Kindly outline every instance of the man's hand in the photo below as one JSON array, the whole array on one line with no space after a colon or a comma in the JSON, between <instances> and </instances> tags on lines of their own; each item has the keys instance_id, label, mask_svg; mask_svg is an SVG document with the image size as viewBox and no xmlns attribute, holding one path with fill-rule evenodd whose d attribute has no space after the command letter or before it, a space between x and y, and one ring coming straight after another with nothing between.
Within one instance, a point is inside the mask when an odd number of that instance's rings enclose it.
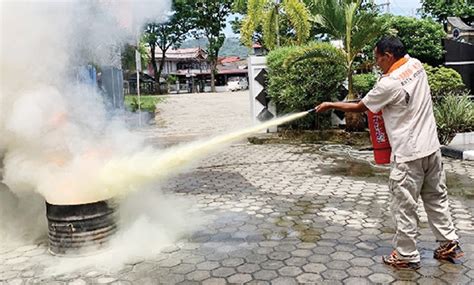
<instances>
[{"instance_id":1,"label":"man's hand","mask_svg":"<svg viewBox=\"0 0 474 285\"><path fill-rule=\"evenodd\" d=\"M315 107L316 112L321 113L319 112L323 112L329 110L333 108L332 103L333 102L324 102L319 105Z\"/></svg>"}]
</instances>

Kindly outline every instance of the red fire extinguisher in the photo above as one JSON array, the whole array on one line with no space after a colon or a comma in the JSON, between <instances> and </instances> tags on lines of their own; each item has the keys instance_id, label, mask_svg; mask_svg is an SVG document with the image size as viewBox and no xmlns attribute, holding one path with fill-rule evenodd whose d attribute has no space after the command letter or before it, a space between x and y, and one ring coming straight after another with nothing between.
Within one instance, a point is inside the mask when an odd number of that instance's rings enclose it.
<instances>
[{"instance_id":1,"label":"red fire extinguisher","mask_svg":"<svg viewBox=\"0 0 474 285\"><path fill-rule=\"evenodd\" d=\"M367 111L368 118L368 122L370 133L372 143L374 151L374 157L376 164L386 164L390 163L391 152L391 148L387 133L386 132L382 115L382 111L375 113L370 112L372 111Z\"/></svg>"}]
</instances>

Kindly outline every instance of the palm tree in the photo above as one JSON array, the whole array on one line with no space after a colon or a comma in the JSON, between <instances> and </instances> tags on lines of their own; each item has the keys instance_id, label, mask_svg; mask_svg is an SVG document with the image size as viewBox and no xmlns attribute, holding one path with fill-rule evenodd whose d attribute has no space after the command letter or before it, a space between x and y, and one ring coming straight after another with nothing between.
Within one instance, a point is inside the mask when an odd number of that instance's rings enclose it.
<instances>
[{"instance_id":1,"label":"palm tree","mask_svg":"<svg viewBox=\"0 0 474 285\"><path fill-rule=\"evenodd\" d=\"M252 47L255 33L261 30L263 35L263 44L266 49L270 50L281 45L281 17L283 16L289 21L289 28L296 38L294 43L298 44L302 44L306 42L310 35L310 12L302 0L247 0L247 14L243 20L241 29L242 41L245 45ZM239 5L242 5L242 0L239 0Z\"/></svg>"},{"instance_id":2,"label":"palm tree","mask_svg":"<svg viewBox=\"0 0 474 285\"><path fill-rule=\"evenodd\" d=\"M342 51L347 72L348 84L348 100L356 100L358 95L354 92L353 83L354 60L366 45L372 42L386 30L385 25L382 24L382 20L378 17L373 5L366 7L362 7L362 0L311 0L308 6L311 10L313 16L312 19L322 30L333 38L342 41ZM364 124L363 115L358 113L345 113L346 131L360 131L364 129ZM296 61L312 58L317 58L324 59L320 52L315 50L307 50L302 55L291 59L290 65Z\"/></svg>"},{"instance_id":3,"label":"palm tree","mask_svg":"<svg viewBox=\"0 0 474 285\"><path fill-rule=\"evenodd\" d=\"M342 41L342 48L344 55L348 81L348 100L356 99L356 95L353 88L353 81L352 77L354 69L354 61L356 57L366 45L372 42L386 30L374 9L362 9L362 0L312 0L312 3L309 5L313 15L312 20L321 27L324 32L330 35L334 39ZM297 60L321 56L316 52L308 51L305 55Z\"/></svg>"}]
</instances>

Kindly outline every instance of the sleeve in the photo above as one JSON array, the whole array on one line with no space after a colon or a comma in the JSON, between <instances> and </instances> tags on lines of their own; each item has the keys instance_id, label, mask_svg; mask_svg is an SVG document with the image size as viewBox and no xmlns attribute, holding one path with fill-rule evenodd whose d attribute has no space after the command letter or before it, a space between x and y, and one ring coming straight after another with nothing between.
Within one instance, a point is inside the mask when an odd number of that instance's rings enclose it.
<instances>
[{"instance_id":1,"label":"sleeve","mask_svg":"<svg viewBox=\"0 0 474 285\"><path fill-rule=\"evenodd\" d=\"M362 100L363 103L371 112L376 113L383 109L387 105L392 102L393 98L392 93L390 90L388 82L383 82L390 79L387 78L381 78L376 84L373 89L368 92L366 96Z\"/></svg>"}]
</instances>

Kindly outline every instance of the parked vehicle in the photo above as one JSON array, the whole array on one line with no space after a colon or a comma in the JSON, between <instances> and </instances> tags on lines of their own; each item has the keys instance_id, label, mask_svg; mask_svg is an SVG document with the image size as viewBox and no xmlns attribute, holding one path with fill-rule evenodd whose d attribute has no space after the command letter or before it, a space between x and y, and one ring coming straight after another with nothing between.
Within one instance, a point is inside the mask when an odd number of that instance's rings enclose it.
<instances>
[{"instance_id":1,"label":"parked vehicle","mask_svg":"<svg viewBox=\"0 0 474 285\"><path fill-rule=\"evenodd\" d=\"M230 77L227 83L227 90L229 91L233 91L244 90L248 89L248 82L246 78L244 77Z\"/></svg>"}]
</instances>

